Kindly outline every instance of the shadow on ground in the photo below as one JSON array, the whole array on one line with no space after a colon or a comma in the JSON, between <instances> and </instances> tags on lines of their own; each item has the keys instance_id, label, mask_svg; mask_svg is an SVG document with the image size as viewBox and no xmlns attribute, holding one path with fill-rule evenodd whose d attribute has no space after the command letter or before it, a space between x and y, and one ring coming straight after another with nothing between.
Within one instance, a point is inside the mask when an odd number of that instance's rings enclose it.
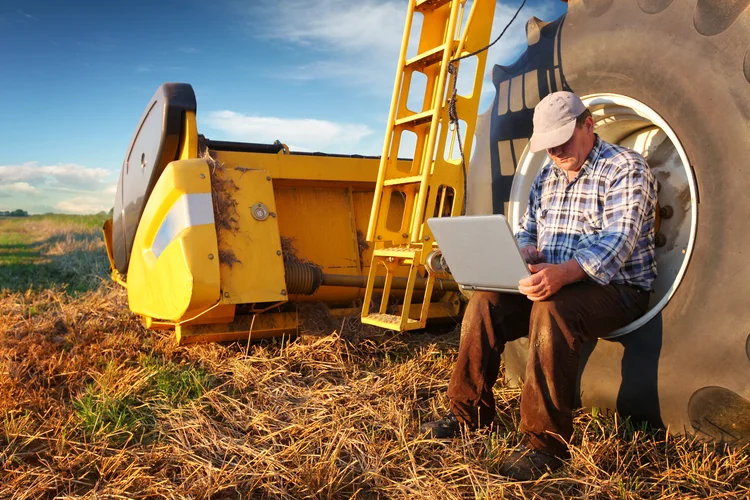
<instances>
[{"instance_id":1,"label":"shadow on ground","mask_svg":"<svg viewBox=\"0 0 750 500\"><path fill-rule=\"evenodd\" d=\"M23 231L3 233L0 237L0 289L7 292L21 292L31 289L63 288L70 292L83 292L97 288L107 276L109 265L101 236L92 231L80 232L62 232L34 241L16 241L32 239L39 236Z\"/></svg>"}]
</instances>

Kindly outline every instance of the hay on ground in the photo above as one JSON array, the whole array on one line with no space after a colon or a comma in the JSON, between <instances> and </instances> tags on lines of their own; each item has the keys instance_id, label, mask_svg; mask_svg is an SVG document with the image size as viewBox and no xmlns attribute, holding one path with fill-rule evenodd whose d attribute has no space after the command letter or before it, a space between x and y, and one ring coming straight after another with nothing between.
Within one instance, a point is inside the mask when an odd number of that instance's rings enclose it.
<instances>
[{"instance_id":1,"label":"hay on ground","mask_svg":"<svg viewBox=\"0 0 750 500\"><path fill-rule=\"evenodd\" d=\"M361 325L357 316L338 321L329 333L258 342L177 346L171 332L145 330L139 318L128 311L126 290L102 280L100 286L78 295L67 294L62 287L2 292L0 305L0 498L163 498L356 499L573 498L620 499L749 498L750 448L719 447L634 423L617 416L580 412L576 415L571 460L564 469L535 481L511 483L497 473L500 462L518 441L520 391L498 383L494 389L498 412L496 431L469 432L452 441L424 440L419 434L420 423L443 416L448 406L446 387L457 356L459 331L439 335L431 328L423 332L398 333ZM310 329L325 332L326 311L314 304ZM80 271L106 278L106 272L91 264ZM53 259L43 265L63 265Z\"/></svg>"}]
</instances>

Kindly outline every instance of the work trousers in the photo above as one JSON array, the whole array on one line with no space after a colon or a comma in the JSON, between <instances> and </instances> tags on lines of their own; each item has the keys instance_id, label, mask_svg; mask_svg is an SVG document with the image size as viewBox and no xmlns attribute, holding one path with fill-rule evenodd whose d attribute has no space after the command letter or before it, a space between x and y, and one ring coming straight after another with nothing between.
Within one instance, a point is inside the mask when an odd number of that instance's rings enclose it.
<instances>
[{"instance_id":1,"label":"work trousers","mask_svg":"<svg viewBox=\"0 0 750 500\"><path fill-rule=\"evenodd\" d=\"M505 343L529 335L529 350L521 401L521 430L525 435L525 445L563 458L568 455L567 444L573 433L572 416L581 347L584 342L604 336L642 316L648 308L649 293L627 285L599 285L589 282L579 282L564 287L545 301L533 302L522 295L491 292L475 292L468 304L463 321L458 358L448 388L451 410L459 420L473 427L489 425L497 414L492 390L498 376L501 358Z\"/></svg>"}]
</instances>

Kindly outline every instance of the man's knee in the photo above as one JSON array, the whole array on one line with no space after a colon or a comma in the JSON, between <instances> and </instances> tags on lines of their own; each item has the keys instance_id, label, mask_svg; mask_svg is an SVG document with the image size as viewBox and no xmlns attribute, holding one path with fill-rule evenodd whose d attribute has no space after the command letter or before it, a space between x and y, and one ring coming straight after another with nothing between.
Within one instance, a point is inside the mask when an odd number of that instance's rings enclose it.
<instances>
[{"instance_id":1,"label":"man's knee","mask_svg":"<svg viewBox=\"0 0 750 500\"><path fill-rule=\"evenodd\" d=\"M496 292L486 291L475 291L469 300L468 308L477 309L485 309L491 306L496 306L499 299L500 294Z\"/></svg>"},{"instance_id":2,"label":"man's knee","mask_svg":"<svg viewBox=\"0 0 750 500\"><path fill-rule=\"evenodd\" d=\"M537 316L544 316L553 317L565 320L571 319L577 317L585 303L588 302L589 296L581 294L577 287L569 285L564 287L547 299L542 301L534 302L532 309L532 317Z\"/></svg>"},{"instance_id":3,"label":"man's knee","mask_svg":"<svg viewBox=\"0 0 750 500\"><path fill-rule=\"evenodd\" d=\"M575 312L570 301L566 301L563 297L558 297L556 294L546 300L535 302L532 307L531 320L531 330L540 330L540 333L549 332L553 323L567 322Z\"/></svg>"},{"instance_id":4,"label":"man's knee","mask_svg":"<svg viewBox=\"0 0 750 500\"><path fill-rule=\"evenodd\" d=\"M532 318L536 318L562 316L566 313L568 308L566 306L565 300L560 300L556 294L545 300L534 302L532 309Z\"/></svg>"},{"instance_id":5,"label":"man's knee","mask_svg":"<svg viewBox=\"0 0 750 500\"><path fill-rule=\"evenodd\" d=\"M470 298L464 314L462 329L464 333L471 331L477 330L478 323L485 321L485 319L490 317L491 310L496 306L497 298L495 292L475 291Z\"/></svg>"},{"instance_id":6,"label":"man's knee","mask_svg":"<svg viewBox=\"0 0 750 500\"><path fill-rule=\"evenodd\" d=\"M530 320L530 337L534 343L554 343L562 341L572 345L582 342L581 333L580 309L574 300L567 299L564 294L556 294L546 300L534 303Z\"/></svg>"}]
</instances>

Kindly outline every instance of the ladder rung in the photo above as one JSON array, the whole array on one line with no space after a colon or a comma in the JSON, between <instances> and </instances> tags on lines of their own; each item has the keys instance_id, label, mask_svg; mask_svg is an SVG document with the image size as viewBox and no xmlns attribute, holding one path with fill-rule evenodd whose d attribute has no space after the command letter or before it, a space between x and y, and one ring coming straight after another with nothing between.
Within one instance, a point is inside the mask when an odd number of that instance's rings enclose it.
<instances>
[{"instance_id":1,"label":"ladder rung","mask_svg":"<svg viewBox=\"0 0 750 500\"><path fill-rule=\"evenodd\" d=\"M373 257L385 257L412 258L416 256L417 250L410 247L387 247L389 248L375 249L373 251Z\"/></svg>"},{"instance_id":2,"label":"ladder rung","mask_svg":"<svg viewBox=\"0 0 750 500\"><path fill-rule=\"evenodd\" d=\"M435 10L452 1L453 0L416 0L415 10L419 12L425 12Z\"/></svg>"},{"instance_id":3,"label":"ladder rung","mask_svg":"<svg viewBox=\"0 0 750 500\"><path fill-rule=\"evenodd\" d=\"M384 186L390 186L412 184L421 183L422 177L421 175L417 176L413 176L390 179L384 181Z\"/></svg>"},{"instance_id":4,"label":"ladder rung","mask_svg":"<svg viewBox=\"0 0 750 500\"><path fill-rule=\"evenodd\" d=\"M392 325L401 325L402 317L401 315L378 313L373 313L361 318L361 321L366 324L371 324L384 327ZM409 330L423 328L424 326L418 319L408 318L406 320L405 330Z\"/></svg>"},{"instance_id":5,"label":"ladder rung","mask_svg":"<svg viewBox=\"0 0 750 500\"><path fill-rule=\"evenodd\" d=\"M442 61L445 49L445 43L428 51L419 54L413 58L406 61L405 67L410 68L415 68L419 69L427 67ZM460 42L456 41L454 43L452 51L454 52Z\"/></svg>"},{"instance_id":6,"label":"ladder rung","mask_svg":"<svg viewBox=\"0 0 750 500\"><path fill-rule=\"evenodd\" d=\"M396 120L395 123L396 126L406 126L415 127L431 121L434 114L434 110L429 110L407 116Z\"/></svg>"}]
</instances>

